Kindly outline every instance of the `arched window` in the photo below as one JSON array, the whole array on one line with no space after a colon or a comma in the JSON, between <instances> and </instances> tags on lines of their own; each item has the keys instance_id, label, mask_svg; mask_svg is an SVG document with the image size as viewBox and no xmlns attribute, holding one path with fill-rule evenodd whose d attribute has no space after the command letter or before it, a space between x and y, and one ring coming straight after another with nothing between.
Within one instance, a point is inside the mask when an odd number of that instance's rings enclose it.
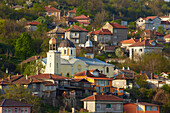
<instances>
[{"instance_id":1,"label":"arched window","mask_svg":"<svg viewBox=\"0 0 170 113\"><path fill-rule=\"evenodd\" d=\"M107 73L109 73L109 67L107 67L106 70Z\"/></svg>"}]
</instances>

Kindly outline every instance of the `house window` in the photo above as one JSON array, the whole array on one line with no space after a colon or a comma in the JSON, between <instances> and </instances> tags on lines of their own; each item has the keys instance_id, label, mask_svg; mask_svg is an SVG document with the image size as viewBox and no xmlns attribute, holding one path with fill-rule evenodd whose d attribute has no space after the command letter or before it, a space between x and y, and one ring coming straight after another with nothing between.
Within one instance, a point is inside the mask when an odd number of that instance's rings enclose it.
<instances>
[{"instance_id":1,"label":"house window","mask_svg":"<svg viewBox=\"0 0 170 113\"><path fill-rule=\"evenodd\" d=\"M50 13L49 11L49 15L52 15L51 11Z\"/></svg>"},{"instance_id":2,"label":"house window","mask_svg":"<svg viewBox=\"0 0 170 113\"><path fill-rule=\"evenodd\" d=\"M36 84L33 84L33 89L37 88L36 87Z\"/></svg>"},{"instance_id":3,"label":"house window","mask_svg":"<svg viewBox=\"0 0 170 113\"><path fill-rule=\"evenodd\" d=\"M118 30L114 29L114 33L117 33L117 31Z\"/></svg>"},{"instance_id":4,"label":"house window","mask_svg":"<svg viewBox=\"0 0 170 113\"><path fill-rule=\"evenodd\" d=\"M64 54L66 54L66 50L64 50Z\"/></svg>"},{"instance_id":5,"label":"house window","mask_svg":"<svg viewBox=\"0 0 170 113\"><path fill-rule=\"evenodd\" d=\"M153 109L152 111L158 111L158 106L153 106L152 110Z\"/></svg>"},{"instance_id":6,"label":"house window","mask_svg":"<svg viewBox=\"0 0 170 113\"><path fill-rule=\"evenodd\" d=\"M15 108L15 113L18 113L18 108Z\"/></svg>"},{"instance_id":7,"label":"house window","mask_svg":"<svg viewBox=\"0 0 170 113\"><path fill-rule=\"evenodd\" d=\"M28 113L28 108L25 108L25 113Z\"/></svg>"},{"instance_id":8,"label":"house window","mask_svg":"<svg viewBox=\"0 0 170 113\"><path fill-rule=\"evenodd\" d=\"M75 33L75 36L79 35L77 34L79 33Z\"/></svg>"},{"instance_id":9,"label":"house window","mask_svg":"<svg viewBox=\"0 0 170 113\"><path fill-rule=\"evenodd\" d=\"M9 108L8 111L8 113L11 113L11 108Z\"/></svg>"},{"instance_id":10,"label":"house window","mask_svg":"<svg viewBox=\"0 0 170 113\"><path fill-rule=\"evenodd\" d=\"M140 52L142 52L142 49L139 49Z\"/></svg>"},{"instance_id":11,"label":"house window","mask_svg":"<svg viewBox=\"0 0 170 113\"><path fill-rule=\"evenodd\" d=\"M51 68L51 64L50 62L50 66Z\"/></svg>"},{"instance_id":12,"label":"house window","mask_svg":"<svg viewBox=\"0 0 170 113\"><path fill-rule=\"evenodd\" d=\"M9 112L8 111L8 108L5 108L5 113Z\"/></svg>"},{"instance_id":13,"label":"house window","mask_svg":"<svg viewBox=\"0 0 170 113\"><path fill-rule=\"evenodd\" d=\"M100 108L100 104L96 104L96 108Z\"/></svg>"},{"instance_id":14,"label":"house window","mask_svg":"<svg viewBox=\"0 0 170 113\"><path fill-rule=\"evenodd\" d=\"M107 73L109 73L109 67L107 67L106 70Z\"/></svg>"},{"instance_id":15,"label":"house window","mask_svg":"<svg viewBox=\"0 0 170 113\"><path fill-rule=\"evenodd\" d=\"M72 49L71 51L71 56L72 54Z\"/></svg>"},{"instance_id":16,"label":"house window","mask_svg":"<svg viewBox=\"0 0 170 113\"><path fill-rule=\"evenodd\" d=\"M151 111L151 106L146 106L145 109L147 111Z\"/></svg>"},{"instance_id":17,"label":"house window","mask_svg":"<svg viewBox=\"0 0 170 113\"><path fill-rule=\"evenodd\" d=\"M106 108L111 108L111 104L106 104Z\"/></svg>"},{"instance_id":18,"label":"house window","mask_svg":"<svg viewBox=\"0 0 170 113\"><path fill-rule=\"evenodd\" d=\"M143 111L142 106L143 105L138 105L138 109L139 111Z\"/></svg>"},{"instance_id":19,"label":"house window","mask_svg":"<svg viewBox=\"0 0 170 113\"><path fill-rule=\"evenodd\" d=\"M54 14L55 15L56 15L55 11Z\"/></svg>"},{"instance_id":20,"label":"house window","mask_svg":"<svg viewBox=\"0 0 170 113\"><path fill-rule=\"evenodd\" d=\"M21 108L21 113L24 113L24 108Z\"/></svg>"},{"instance_id":21,"label":"house window","mask_svg":"<svg viewBox=\"0 0 170 113\"><path fill-rule=\"evenodd\" d=\"M120 104L116 104L116 110L121 110L121 105Z\"/></svg>"},{"instance_id":22,"label":"house window","mask_svg":"<svg viewBox=\"0 0 170 113\"><path fill-rule=\"evenodd\" d=\"M114 36L115 40L117 37L118 36Z\"/></svg>"}]
</instances>

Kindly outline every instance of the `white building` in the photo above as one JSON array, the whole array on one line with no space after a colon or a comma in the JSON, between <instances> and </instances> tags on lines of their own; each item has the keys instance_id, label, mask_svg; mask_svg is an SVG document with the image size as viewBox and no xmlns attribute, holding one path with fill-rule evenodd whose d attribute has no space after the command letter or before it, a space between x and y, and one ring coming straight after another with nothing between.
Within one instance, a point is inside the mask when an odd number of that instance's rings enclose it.
<instances>
[{"instance_id":1,"label":"white building","mask_svg":"<svg viewBox=\"0 0 170 113\"><path fill-rule=\"evenodd\" d=\"M147 52L162 51L163 47L163 46L159 44L154 41L146 39L144 40L139 39L141 40L129 46L129 55L130 59L132 59L138 56L140 56L145 53Z\"/></svg>"}]
</instances>

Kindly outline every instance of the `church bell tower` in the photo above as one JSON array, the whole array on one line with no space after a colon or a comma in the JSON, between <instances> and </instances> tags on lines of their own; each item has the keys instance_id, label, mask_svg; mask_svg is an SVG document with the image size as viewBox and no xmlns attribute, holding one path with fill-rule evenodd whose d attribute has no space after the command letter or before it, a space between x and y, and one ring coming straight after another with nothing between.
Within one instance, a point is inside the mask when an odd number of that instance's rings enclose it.
<instances>
[{"instance_id":1,"label":"church bell tower","mask_svg":"<svg viewBox=\"0 0 170 113\"><path fill-rule=\"evenodd\" d=\"M52 37L49 41L49 52L47 52L47 60L45 73L51 74L55 74L60 75L61 73L61 67L60 69L61 65L61 57L60 52L57 51L57 39L54 37Z\"/></svg>"}]
</instances>

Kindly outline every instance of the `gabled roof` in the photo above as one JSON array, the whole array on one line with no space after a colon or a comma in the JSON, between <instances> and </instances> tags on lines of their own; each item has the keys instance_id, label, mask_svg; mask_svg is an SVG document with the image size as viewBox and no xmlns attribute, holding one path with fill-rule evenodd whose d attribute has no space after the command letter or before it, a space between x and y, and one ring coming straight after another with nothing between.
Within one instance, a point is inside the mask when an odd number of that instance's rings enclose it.
<instances>
[{"instance_id":1,"label":"gabled roof","mask_svg":"<svg viewBox=\"0 0 170 113\"><path fill-rule=\"evenodd\" d=\"M78 82L83 83L87 83L92 84L90 82L83 78L84 79L78 78L72 78L72 81L70 82Z\"/></svg>"},{"instance_id":2,"label":"gabled roof","mask_svg":"<svg viewBox=\"0 0 170 113\"><path fill-rule=\"evenodd\" d=\"M90 96L81 100L82 101L122 101L120 102L125 101L123 99L113 95L93 95L91 96Z\"/></svg>"},{"instance_id":3,"label":"gabled roof","mask_svg":"<svg viewBox=\"0 0 170 113\"><path fill-rule=\"evenodd\" d=\"M31 105L23 102L10 99L4 99L0 101L0 106L3 107L31 107Z\"/></svg>"},{"instance_id":4,"label":"gabled roof","mask_svg":"<svg viewBox=\"0 0 170 113\"><path fill-rule=\"evenodd\" d=\"M109 23L113 28L120 29L128 29L128 28L119 24L115 23Z\"/></svg>"},{"instance_id":5,"label":"gabled roof","mask_svg":"<svg viewBox=\"0 0 170 113\"><path fill-rule=\"evenodd\" d=\"M20 78L24 76L22 75L17 75L19 74L15 75L12 76L10 74L8 77L3 80L5 80L9 82L13 82L20 79Z\"/></svg>"},{"instance_id":6,"label":"gabled roof","mask_svg":"<svg viewBox=\"0 0 170 113\"><path fill-rule=\"evenodd\" d=\"M105 75L101 73L100 73L98 69L93 69L91 70L87 70L74 74L74 76L82 76L93 77L97 77L95 76L90 72L98 71L97 72L99 73L99 77L103 77L102 78L104 77L105 79L106 75Z\"/></svg>"},{"instance_id":7,"label":"gabled roof","mask_svg":"<svg viewBox=\"0 0 170 113\"><path fill-rule=\"evenodd\" d=\"M90 20L90 18L84 15L82 15L74 17L75 20Z\"/></svg>"},{"instance_id":8,"label":"gabled roof","mask_svg":"<svg viewBox=\"0 0 170 113\"><path fill-rule=\"evenodd\" d=\"M74 9L69 11L68 13L76 13L76 9L74 7Z\"/></svg>"},{"instance_id":9,"label":"gabled roof","mask_svg":"<svg viewBox=\"0 0 170 113\"><path fill-rule=\"evenodd\" d=\"M138 103L142 105L153 106L158 106L160 105L149 103L144 102L140 102Z\"/></svg>"},{"instance_id":10,"label":"gabled roof","mask_svg":"<svg viewBox=\"0 0 170 113\"><path fill-rule=\"evenodd\" d=\"M48 12L61 12L61 11L53 7L49 6L45 6L45 10Z\"/></svg>"},{"instance_id":11,"label":"gabled roof","mask_svg":"<svg viewBox=\"0 0 170 113\"><path fill-rule=\"evenodd\" d=\"M65 31L82 31L87 32L87 30L76 25L72 27L71 27Z\"/></svg>"},{"instance_id":12,"label":"gabled roof","mask_svg":"<svg viewBox=\"0 0 170 113\"><path fill-rule=\"evenodd\" d=\"M107 29L102 29L104 28L101 29L96 31L92 31L87 34L91 35L89 34L94 35L114 35Z\"/></svg>"},{"instance_id":13,"label":"gabled roof","mask_svg":"<svg viewBox=\"0 0 170 113\"><path fill-rule=\"evenodd\" d=\"M51 34L55 34L53 33L60 34L64 34L65 33L65 29L64 29L60 27L56 28L55 28L47 33Z\"/></svg>"},{"instance_id":14,"label":"gabled roof","mask_svg":"<svg viewBox=\"0 0 170 113\"><path fill-rule=\"evenodd\" d=\"M145 37L146 36L155 35L156 33L156 36L164 36L164 34L157 32L153 30L146 30L141 33L146 33Z\"/></svg>"},{"instance_id":15,"label":"gabled roof","mask_svg":"<svg viewBox=\"0 0 170 113\"><path fill-rule=\"evenodd\" d=\"M164 38L170 38L170 34L166 34L168 35L164 36Z\"/></svg>"},{"instance_id":16,"label":"gabled roof","mask_svg":"<svg viewBox=\"0 0 170 113\"><path fill-rule=\"evenodd\" d=\"M161 45L155 42L157 44L154 46L150 43L150 40L142 40L144 41L139 41L129 46L130 47L142 47L140 46L146 47L163 47L163 45Z\"/></svg>"},{"instance_id":17,"label":"gabled roof","mask_svg":"<svg viewBox=\"0 0 170 113\"><path fill-rule=\"evenodd\" d=\"M77 22L77 20L76 20L71 17L64 16L66 17L63 17L66 21L71 22Z\"/></svg>"},{"instance_id":18,"label":"gabled roof","mask_svg":"<svg viewBox=\"0 0 170 113\"><path fill-rule=\"evenodd\" d=\"M159 16L148 16L148 18L147 16L145 20L151 19L152 20L156 18L157 17Z\"/></svg>"},{"instance_id":19,"label":"gabled roof","mask_svg":"<svg viewBox=\"0 0 170 113\"><path fill-rule=\"evenodd\" d=\"M40 56L33 56L21 62L21 64L29 62L31 62L40 58Z\"/></svg>"},{"instance_id":20,"label":"gabled roof","mask_svg":"<svg viewBox=\"0 0 170 113\"><path fill-rule=\"evenodd\" d=\"M131 44L135 43L139 41L139 39L134 39L132 38L127 40L123 40L119 43L126 44Z\"/></svg>"},{"instance_id":21,"label":"gabled roof","mask_svg":"<svg viewBox=\"0 0 170 113\"><path fill-rule=\"evenodd\" d=\"M32 21L33 22L29 22L25 25L31 25L36 26L40 24L40 22Z\"/></svg>"},{"instance_id":22,"label":"gabled roof","mask_svg":"<svg viewBox=\"0 0 170 113\"><path fill-rule=\"evenodd\" d=\"M37 75L34 75L29 77L40 79L48 79L61 80L70 80L70 78L57 75L53 74L41 74Z\"/></svg>"},{"instance_id":23,"label":"gabled roof","mask_svg":"<svg viewBox=\"0 0 170 113\"><path fill-rule=\"evenodd\" d=\"M6 80L2 80L4 79L0 80L0 85L12 85L12 83Z\"/></svg>"}]
</instances>

